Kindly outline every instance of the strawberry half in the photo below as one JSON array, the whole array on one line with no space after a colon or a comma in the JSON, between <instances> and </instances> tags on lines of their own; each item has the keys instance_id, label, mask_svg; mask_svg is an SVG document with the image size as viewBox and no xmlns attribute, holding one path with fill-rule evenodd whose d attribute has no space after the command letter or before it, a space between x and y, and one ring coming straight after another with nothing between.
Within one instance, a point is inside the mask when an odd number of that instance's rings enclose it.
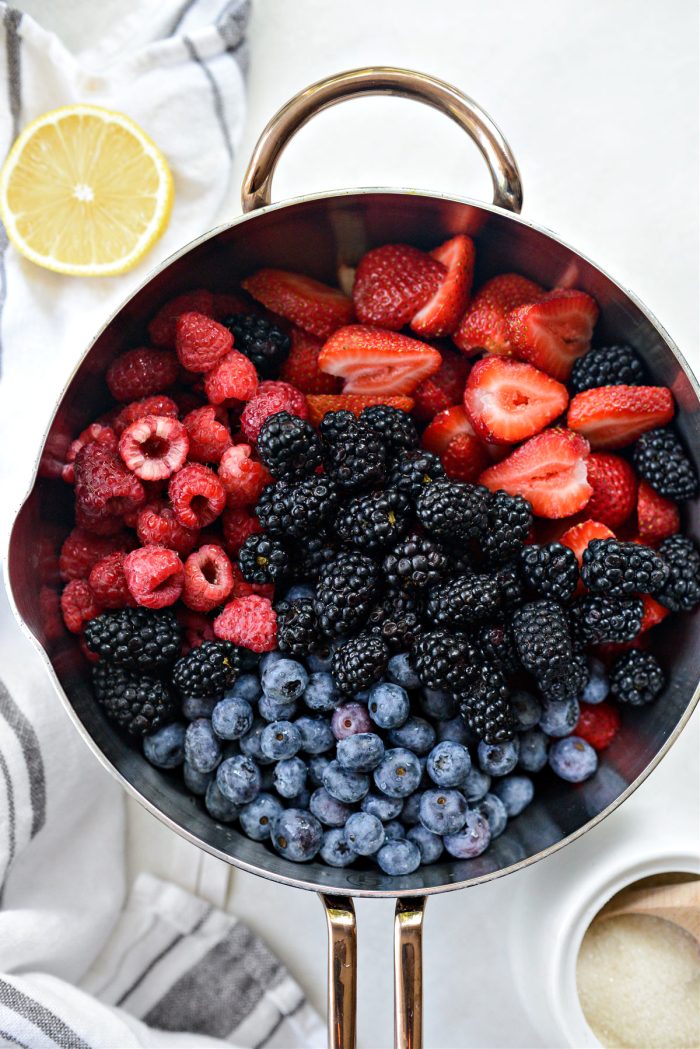
<instances>
[{"instance_id":1,"label":"strawberry half","mask_svg":"<svg viewBox=\"0 0 700 1049\"><path fill-rule=\"evenodd\" d=\"M612 528L619 526L633 513L637 499L637 479L633 468L627 461L616 455L605 453L592 453L587 460L588 481L593 489L593 493L585 510L592 518L601 522Z\"/></svg>"},{"instance_id":2,"label":"strawberry half","mask_svg":"<svg viewBox=\"0 0 700 1049\"><path fill-rule=\"evenodd\" d=\"M554 289L534 303L517 307L508 314L507 323L509 337L515 356L540 368L556 379L563 381L569 377L574 361L589 349L593 330L599 311L595 300L585 293L572 289Z\"/></svg>"},{"instance_id":3,"label":"strawberry half","mask_svg":"<svg viewBox=\"0 0 700 1049\"><path fill-rule=\"evenodd\" d=\"M637 499L637 520L639 537L643 544L654 545L671 535L680 531L680 514L677 505L672 501L660 495L644 480L640 480Z\"/></svg>"},{"instance_id":4,"label":"strawberry half","mask_svg":"<svg viewBox=\"0 0 700 1049\"><path fill-rule=\"evenodd\" d=\"M339 329L325 343L319 357L319 367L325 372L346 379L342 392L365 395L391 395L410 394L424 379L438 370L442 362L439 352L431 346L396 332L360 325L351 325Z\"/></svg>"},{"instance_id":5,"label":"strawberry half","mask_svg":"<svg viewBox=\"0 0 700 1049\"><path fill-rule=\"evenodd\" d=\"M558 518L573 514L583 508L590 497L592 490L586 479L586 460L589 450L588 442L579 435L560 428L554 428L532 437L501 462L488 468L480 477L480 482L493 491L502 489L511 495L521 495L531 503L534 513L541 517Z\"/></svg>"},{"instance_id":6,"label":"strawberry half","mask_svg":"<svg viewBox=\"0 0 700 1049\"><path fill-rule=\"evenodd\" d=\"M358 415L364 408L380 404L396 408L408 413L413 410L414 402L412 398L405 396L393 396L387 397L379 395L371 396L339 394L337 395L308 395L306 399L309 415L309 420L314 426L318 426L326 413L331 411L348 410Z\"/></svg>"},{"instance_id":7,"label":"strawberry half","mask_svg":"<svg viewBox=\"0 0 700 1049\"><path fill-rule=\"evenodd\" d=\"M618 734L621 726L621 718L618 708L606 702L595 704L581 702L579 718L572 734L585 740L597 751L607 748Z\"/></svg>"},{"instance_id":8,"label":"strawberry half","mask_svg":"<svg viewBox=\"0 0 700 1049\"><path fill-rule=\"evenodd\" d=\"M583 553L592 539L602 539L615 538L614 533L603 523L590 519L573 526L560 536L559 542L568 547L575 553L580 568L581 568Z\"/></svg>"},{"instance_id":9,"label":"strawberry half","mask_svg":"<svg viewBox=\"0 0 700 1049\"><path fill-rule=\"evenodd\" d=\"M488 451L476 435L464 408L459 404L439 413L425 430L423 436L423 445L429 451L439 456L446 473L453 479L473 483L490 463Z\"/></svg>"},{"instance_id":10,"label":"strawberry half","mask_svg":"<svg viewBox=\"0 0 700 1049\"><path fill-rule=\"evenodd\" d=\"M500 356L487 356L476 363L469 374L464 396L465 408L477 434L486 441L497 444L515 444L540 432L567 408L569 397L565 386L531 365Z\"/></svg>"},{"instance_id":11,"label":"strawberry half","mask_svg":"<svg viewBox=\"0 0 700 1049\"><path fill-rule=\"evenodd\" d=\"M417 334L427 337L439 337L451 334L457 327L467 307L472 286L475 256L474 242L467 235L459 234L431 252L431 256L446 267L446 273L435 293L415 315L411 321L411 327Z\"/></svg>"},{"instance_id":12,"label":"strawberry half","mask_svg":"<svg viewBox=\"0 0 700 1049\"><path fill-rule=\"evenodd\" d=\"M322 340L294 326L290 332L291 346L289 354L280 371L280 379L294 386L306 394L335 394L339 392L342 384L339 379L323 372L319 369L318 360L323 344Z\"/></svg>"},{"instance_id":13,"label":"strawberry half","mask_svg":"<svg viewBox=\"0 0 700 1049\"><path fill-rule=\"evenodd\" d=\"M674 416L674 403L671 391L667 387L633 386L620 385L599 387L581 392L574 397L570 404L567 419L569 428L583 434L594 449L603 448L617 448L633 443L643 432L666 425Z\"/></svg>"},{"instance_id":14,"label":"strawberry half","mask_svg":"<svg viewBox=\"0 0 700 1049\"><path fill-rule=\"evenodd\" d=\"M353 303L338 290L309 277L283 270L266 268L258 271L243 281L242 286L251 296L268 308L312 334L324 339L338 328L349 323L353 315Z\"/></svg>"},{"instance_id":15,"label":"strawberry half","mask_svg":"<svg viewBox=\"0 0 700 1049\"><path fill-rule=\"evenodd\" d=\"M357 267L352 294L357 317L363 323L393 330L397 330L408 324L416 312L434 297L447 271L440 261L425 252L405 244L390 244L373 249L366 253Z\"/></svg>"},{"instance_id":16,"label":"strawberry half","mask_svg":"<svg viewBox=\"0 0 700 1049\"><path fill-rule=\"evenodd\" d=\"M486 349L489 353L508 356L512 353L507 323L507 314L516 307L537 301L544 293L542 288L534 282L517 274L511 273L495 277L484 284L473 299L453 336L453 340L460 350L469 357Z\"/></svg>"},{"instance_id":17,"label":"strawberry half","mask_svg":"<svg viewBox=\"0 0 700 1049\"><path fill-rule=\"evenodd\" d=\"M669 615L670 610L661 604L649 595L643 594L641 598L643 605L643 615L640 629L640 633L644 633L660 623Z\"/></svg>"},{"instance_id":18,"label":"strawberry half","mask_svg":"<svg viewBox=\"0 0 700 1049\"><path fill-rule=\"evenodd\" d=\"M469 366L464 356L441 348L442 363L439 369L416 388L413 395L415 399L414 417L420 421L430 421L437 413L462 402Z\"/></svg>"}]
</instances>

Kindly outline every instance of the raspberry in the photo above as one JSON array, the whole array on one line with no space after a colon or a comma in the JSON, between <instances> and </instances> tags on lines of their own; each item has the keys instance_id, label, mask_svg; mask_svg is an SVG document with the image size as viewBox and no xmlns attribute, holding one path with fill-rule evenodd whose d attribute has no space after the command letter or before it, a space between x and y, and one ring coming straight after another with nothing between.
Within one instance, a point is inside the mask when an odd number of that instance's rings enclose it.
<instances>
[{"instance_id":1,"label":"raspberry","mask_svg":"<svg viewBox=\"0 0 700 1049\"><path fill-rule=\"evenodd\" d=\"M609 746L619 731L621 724L620 714L616 707L604 702L595 705L581 702L579 719L573 731L572 735L582 738L597 750L602 750Z\"/></svg>"},{"instance_id":2,"label":"raspberry","mask_svg":"<svg viewBox=\"0 0 700 1049\"><path fill-rule=\"evenodd\" d=\"M208 405L189 412L183 420L189 439L189 460L204 463L218 463L224 452L232 443L231 435L228 427L226 414L223 409Z\"/></svg>"},{"instance_id":3,"label":"raspberry","mask_svg":"<svg viewBox=\"0 0 700 1049\"><path fill-rule=\"evenodd\" d=\"M145 546L151 545L164 546L174 550L182 557L189 555L197 544L199 537L199 529L185 528L177 519L172 508L162 499L149 504L139 512L136 523L136 529L139 540Z\"/></svg>"},{"instance_id":4,"label":"raspberry","mask_svg":"<svg viewBox=\"0 0 700 1049\"><path fill-rule=\"evenodd\" d=\"M76 634L81 633L84 623L92 619L102 611L88 583L84 580L71 580L65 587L61 595L60 604L64 622L69 631Z\"/></svg>"},{"instance_id":5,"label":"raspberry","mask_svg":"<svg viewBox=\"0 0 700 1049\"><path fill-rule=\"evenodd\" d=\"M176 322L176 354L184 368L192 372L207 372L233 348L233 337L228 329L206 315L196 312L181 313Z\"/></svg>"},{"instance_id":6,"label":"raspberry","mask_svg":"<svg viewBox=\"0 0 700 1049\"><path fill-rule=\"evenodd\" d=\"M124 558L124 572L129 590L136 603L155 610L175 603L182 593L184 573L182 562L175 552L164 547L149 546L134 550Z\"/></svg>"},{"instance_id":7,"label":"raspberry","mask_svg":"<svg viewBox=\"0 0 700 1049\"><path fill-rule=\"evenodd\" d=\"M61 608L59 595L53 587L47 586L42 586L39 591L39 610L41 626L46 640L55 641L64 637L64 630L61 618L60 609Z\"/></svg>"},{"instance_id":8,"label":"raspberry","mask_svg":"<svg viewBox=\"0 0 700 1049\"><path fill-rule=\"evenodd\" d=\"M248 401L255 395L258 385L258 377L254 366L248 358L234 349L227 353L206 375L204 379L204 391L209 402L216 405L231 401Z\"/></svg>"},{"instance_id":9,"label":"raspberry","mask_svg":"<svg viewBox=\"0 0 700 1049\"><path fill-rule=\"evenodd\" d=\"M212 523L221 514L226 502L226 493L220 480L212 470L200 464L187 464L170 481L168 493L177 520L186 528L202 528Z\"/></svg>"},{"instance_id":10,"label":"raspberry","mask_svg":"<svg viewBox=\"0 0 700 1049\"><path fill-rule=\"evenodd\" d=\"M104 557L115 552L125 552L133 545L131 539L126 532L108 537L94 536L80 528L74 528L66 538L61 548L59 559L59 570L61 578L66 581L73 579L87 579L93 566Z\"/></svg>"},{"instance_id":11,"label":"raspberry","mask_svg":"<svg viewBox=\"0 0 700 1049\"><path fill-rule=\"evenodd\" d=\"M157 394L138 401L131 402L119 411L114 420L114 430L119 437L126 428L134 422L149 415L177 417L179 411L178 406L174 399L162 394Z\"/></svg>"},{"instance_id":12,"label":"raspberry","mask_svg":"<svg viewBox=\"0 0 700 1049\"><path fill-rule=\"evenodd\" d=\"M124 562L125 554L119 550L103 558L94 565L89 575L89 585L96 599L103 608L110 609L119 609L135 603L129 591L124 571Z\"/></svg>"},{"instance_id":13,"label":"raspberry","mask_svg":"<svg viewBox=\"0 0 700 1049\"><path fill-rule=\"evenodd\" d=\"M143 347L125 352L113 361L106 373L106 381L112 395L118 402L129 402L161 392L173 385L177 378L179 369L175 354Z\"/></svg>"},{"instance_id":14,"label":"raspberry","mask_svg":"<svg viewBox=\"0 0 700 1049\"><path fill-rule=\"evenodd\" d=\"M61 472L61 477L66 483L73 484L75 480L74 462L79 451L88 444L97 443L112 452L116 452L118 443L115 431L110 427L97 423L93 423L82 432L77 439L71 443L66 454L66 463Z\"/></svg>"},{"instance_id":15,"label":"raspberry","mask_svg":"<svg viewBox=\"0 0 700 1049\"><path fill-rule=\"evenodd\" d=\"M184 570L184 582L182 594L183 603L195 611L207 612L223 604L233 588L233 578L231 562L220 545L204 545L186 559Z\"/></svg>"},{"instance_id":16,"label":"raspberry","mask_svg":"<svg viewBox=\"0 0 700 1049\"><path fill-rule=\"evenodd\" d=\"M259 385L256 395L247 404L241 416L241 428L245 436L253 442L257 440L262 425L267 417L278 412L285 411L302 419L308 419L308 410L305 397L299 390L287 383L276 381L265 381Z\"/></svg>"},{"instance_id":17,"label":"raspberry","mask_svg":"<svg viewBox=\"0 0 700 1049\"><path fill-rule=\"evenodd\" d=\"M85 530L96 536L109 537L114 536L123 530L124 523L129 523L120 515L101 512L91 512L76 502L75 509L75 520L76 526Z\"/></svg>"},{"instance_id":18,"label":"raspberry","mask_svg":"<svg viewBox=\"0 0 700 1049\"><path fill-rule=\"evenodd\" d=\"M189 439L185 426L176 419L169 416L146 416L127 427L119 440L119 453L126 466L141 479L149 481L167 479L184 464L189 448Z\"/></svg>"},{"instance_id":19,"label":"raspberry","mask_svg":"<svg viewBox=\"0 0 700 1049\"><path fill-rule=\"evenodd\" d=\"M210 316L214 314L214 297L211 292L205 289L197 289L174 298L163 305L151 321L148 327L148 331L151 342L156 346L174 349L176 344L176 325L177 319L182 313L194 311L198 313Z\"/></svg>"},{"instance_id":20,"label":"raspberry","mask_svg":"<svg viewBox=\"0 0 700 1049\"><path fill-rule=\"evenodd\" d=\"M238 597L228 603L221 614L214 620L214 633L219 638L260 653L274 650L276 646L277 631L276 624L276 614L269 599L253 594L249 596Z\"/></svg>"},{"instance_id":21,"label":"raspberry","mask_svg":"<svg viewBox=\"0 0 700 1049\"><path fill-rule=\"evenodd\" d=\"M205 641L214 641L215 637L212 622L208 617L201 613L192 611L184 606L179 606L176 610L176 615L178 622L184 629L184 656L192 649L198 647Z\"/></svg>"},{"instance_id":22,"label":"raspberry","mask_svg":"<svg viewBox=\"0 0 700 1049\"><path fill-rule=\"evenodd\" d=\"M218 472L219 480L226 489L228 507L241 507L255 504L266 485L271 482L272 477L264 465L250 458L252 450L249 445L240 444L227 449L221 459Z\"/></svg>"},{"instance_id":23,"label":"raspberry","mask_svg":"<svg viewBox=\"0 0 700 1049\"><path fill-rule=\"evenodd\" d=\"M243 507L235 507L227 506L222 516L222 529L226 548L231 555L236 555L247 538L261 530L260 520Z\"/></svg>"},{"instance_id":24,"label":"raspberry","mask_svg":"<svg viewBox=\"0 0 700 1049\"><path fill-rule=\"evenodd\" d=\"M85 446L79 451L75 461L75 492L76 504L84 510L90 518L100 518L110 515L119 515L137 508L145 502L146 494L141 482L129 472L117 455L100 445L93 443Z\"/></svg>"}]
</instances>

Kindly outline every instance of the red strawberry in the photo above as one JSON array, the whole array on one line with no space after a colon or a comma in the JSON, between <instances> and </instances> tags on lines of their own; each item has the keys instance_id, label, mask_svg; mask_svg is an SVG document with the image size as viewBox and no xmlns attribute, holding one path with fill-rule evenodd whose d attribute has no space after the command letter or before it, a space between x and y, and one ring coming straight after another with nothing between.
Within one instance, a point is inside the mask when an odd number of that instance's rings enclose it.
<instances>
[{"instance_id":1,"label":"red strawberry","mask_svg":"<svg viewBox=\"0 0 700 1049\"><path fill-rule=\"evenodd\" d=\"M583 702L580 705L580 712L577 724L573 731L572 735L582 738L596 750L602 750L608 747L618 733L621 726L621 718L617 708L606 702L591 704Z\"/></svg>"},{"instance_id":2,"label":"red strawberry","mask_svg":"<svg viewBox=\"0 0 700 1049\"><path fill-rule=\"evenodd\" d=\"M575 553L580 568L581 568L583 553L592 539L600 539L615 538L614 533L603 523L589 519L572 527L559 537L559 542L568 547Z\"/></svg>"},{"instance_id":3,"label":"red strawberry","mask_svg":"<svg viewBox=\"0 0 700 1049\"><path fill-rule=\"evenodd\" d=\"M635 473L631 465L619 456L605 453L593 453L587 459L588 481L593 489L593 493L586 507L586 512L591 517L613 528L622 524L634 510L637 496L637 482Z\"/></svg>"},{"instance_id":4,"label":"red strawberry","mask_svg":"<svg viewBox=\"0 0 700 1049\"><path fill-rule=\"evenodd\" d=\"M319 357L319 366L323 371L345 378L343 393L382 395L410 394L424 379L438 370L442 362L439 352L431 346L395 332L361 325L351 325L339 329L326 341Z\"/></svg>"},{"instance_id":5,"label":"red strawberry","mask_svg":"<svg viewBox=\"0 0 700 1049\"><path fill-rule=\"evenodd\" d=\"M361 323L396 330L408 324L411 319L436 293L446 273L441 261L424 252L405 244L388 244L371 250L364 255L357 268L352 293L356 315Z\"/></svg>"},{"instance_id":6,"label":"red strawberry","mask_svg":"<svg viewBox=\"0 0 700 1049\"><path fill-rule=\"evenodd\" d=\"M629 386L621 385L599 387L581 392L571 400L567 418L568 427L583 434L594 448L617 448L633 443L643 432L666 425L674 416L674 403L671 391L665 387Z\"/></svg>"},{"instance_id":7,"label":"red strawberry","mask_svg":"<svg viewBox=\"0 0 700 1049\"><path fill-rule=\"evenodd\" d=\"M508 355L512 353L507 326L507 314L516 307L536 301L543 295L543 289L532 281L515 273L499 275L486 282L474 297L453 337L454 342L464 354L471 355L486 350L493 354Z\"/></svg>"},{"instance_id":8,"label":"red strawberry","mask_svg":"<svg viewBox=\"0 0 700 1049\"><path fill-rule=\"evenodd\" d=\"M476 363L469 376L464 396L464 405L476 432L483 439L494 444L514 444L538 433L564 411L568 403L568 393L565 386L531 365L499 356L487 356Z\"/></svg>"},{"instance_id":9,"label":"red strawberry","mask_svg":"<svg viewBox=\"0 0 700 1049\"><path fill-rule=\"evenodd\" d=\"M433 295L418 311L411 320L411 328L418 334L424 337L439 337L451 334L456 328L467 307L472 286L475 256L474 243L467 235L459 234L432 251L431 255L446 267L447 271Z\"/></svg>"},{"instance_id":10,"label":"red strawberry","mask_svg":"<svg viewBox=\"0 0 700 1049\"><path fill-rule=\"evenodd\" d=\"M413 399L405 396L384 397L380 395L372 396L341 394L337 395L310 395L306 398L309 414L309 420L314 426L318 426L326 413L331 411L348 410L357 415L366 407L382 404L397 408L406 412L412 412L414 404Z\"/></svg>"},{"instance_id":11,"label":"red strawberry","mask_svg":"<svg viewBox=\"0 0 700 1049\"><path fill-rule=\"evenodd\" d=\"M537 302L515 308L508 315L507 323L509 336L515 356L537 366L562 382L568 378L575 360L589 350L592 333L599 311L595 300L583 292L572 289L555 289L540 298Z\"/></svg>"},{"instance_id":12,"label":"red strawberry","mask_svg":"<svg viewBox=\"0 0 700 1049\"><path fill-rule=\"evenodd\" d=\"M637 517L639 537L644 544L653 545L680 531L680 515L677 505L672 501L660 495L644 480L640 480L637 499Z\"/></svg>"},{"instance_id":13,"label":"red strawberry","mask_svg":"<svg viewBox=\"0 0 700 1049\"><path fill-rule=\"evenodd\" d=\"M339 291L307 276L276 269L261 269L241 283L246 291L265 306L312 334L325 339L338 328L349 323L353 315L353 306L351 301Z\"/></svg>"},{"instance_id":14,"label":"red strawberry","mask_svg":"<svg viewBox=\"0 0 700 1049\"><path fill-rule=\"evenodd\" d=\"M577 434L563 429L554 428L532 437L501 462L492 466L481 475L480 482L493 491L503 489L511 495L521 495L531 503L534 513L542 517L557 518L576 513L587 503L592 491L586 479L586 460L589 450L588 443Z\"/></svg>"},{"instance_id":15,"label":"red strawberry","mask_svg":"<svg viewBox=\"0 0 700 1049\"><path fill-rule=\"evenodd\" d=\"M423 444L426 449L438 455L448 476L454 479L473 483L490 463L490 458L487 450L475 434L464 408L459 404L438 413L423 434Z\"/></svg>"},{"instance_id":16,"label":"red strawberry","mask_svg":"<svg viewBox=\"0 0 700 1049\"><path fill-rule=\"evenodd\" d=\"M640 629L640 633L644 633L660 623L669 615L669 609L662 605L651 596L646 594L640 596L643 604L643 615Z\"/></svg>"},{"instance_id":17,"label":"red strawberry","mask_svg":"<svg viewBox=\"0 0 700 1049\"><path fill-rule=\"evenodd\" d=\"M338 393L342 385L341 380L333 376L321 372L318 366L318 358L323 345L323 341L301 329L294 327L291 333L291 347L290 352L280 371L280 378L305 393L317 395Z\"/></svg>"},{"instance_id":18,"label":"red strawberry","mask_svg":"<svg viewBox=\"0 0 700 1049\"><path fill-rule=\"evenodd\" d=\"M438 371L421 383L414 392L415 403L414 416L420 421L429 421L438 413L454 405L461 403L469 367L464 357L448 350L440 349L442 363Z\"/></svg>"}]
</instances>

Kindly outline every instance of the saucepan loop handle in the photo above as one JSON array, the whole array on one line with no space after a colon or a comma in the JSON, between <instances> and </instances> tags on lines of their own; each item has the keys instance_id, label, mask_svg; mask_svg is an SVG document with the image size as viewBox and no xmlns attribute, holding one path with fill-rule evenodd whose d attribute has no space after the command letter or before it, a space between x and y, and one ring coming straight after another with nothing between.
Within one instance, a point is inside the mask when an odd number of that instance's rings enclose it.
<instances>
[{"instance_id":1,"label":"saucepan loop handle","mask_svg":"<svg viewBox=\"0 0 700 1049\"><path fill-rule=\"evenodd\" d=\"M504 137L485 111L467 96L448 83L423 73L393 67L371 67L348 71L319 81L298 93L273 116L258 139L243 181L241 196L243 211L247 213L271 203L271 187L276 166L283 150L294 134L316 114L340 102L354 97L388 94L412 99L431 106L453 119L477 145L489 169L493 184L493 204L518 214L522 206L522 188L516 161Z\"/></svg>"}]
</instances>

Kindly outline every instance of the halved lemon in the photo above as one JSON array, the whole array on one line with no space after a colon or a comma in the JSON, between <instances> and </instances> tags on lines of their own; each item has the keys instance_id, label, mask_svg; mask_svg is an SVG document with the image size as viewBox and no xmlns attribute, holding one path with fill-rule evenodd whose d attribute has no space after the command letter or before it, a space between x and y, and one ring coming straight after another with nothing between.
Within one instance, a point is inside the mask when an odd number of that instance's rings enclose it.
<instances>
[{"instance_id":1,"label":"halved lemon","mask_svg":"<svg viewBox=\"0 0 700 1049\"><path fill-rule=\"evenodd\" d=\"M173 179L163 154L138 125L122 114L96 106L78 104L49 111L27 126L17 138L0 172L0 212L10 240L23 255L39 265L60 273L87 276L106 276L126 272L144 256L167 227L173 200Z\"/></svg>"}]
</instances>

